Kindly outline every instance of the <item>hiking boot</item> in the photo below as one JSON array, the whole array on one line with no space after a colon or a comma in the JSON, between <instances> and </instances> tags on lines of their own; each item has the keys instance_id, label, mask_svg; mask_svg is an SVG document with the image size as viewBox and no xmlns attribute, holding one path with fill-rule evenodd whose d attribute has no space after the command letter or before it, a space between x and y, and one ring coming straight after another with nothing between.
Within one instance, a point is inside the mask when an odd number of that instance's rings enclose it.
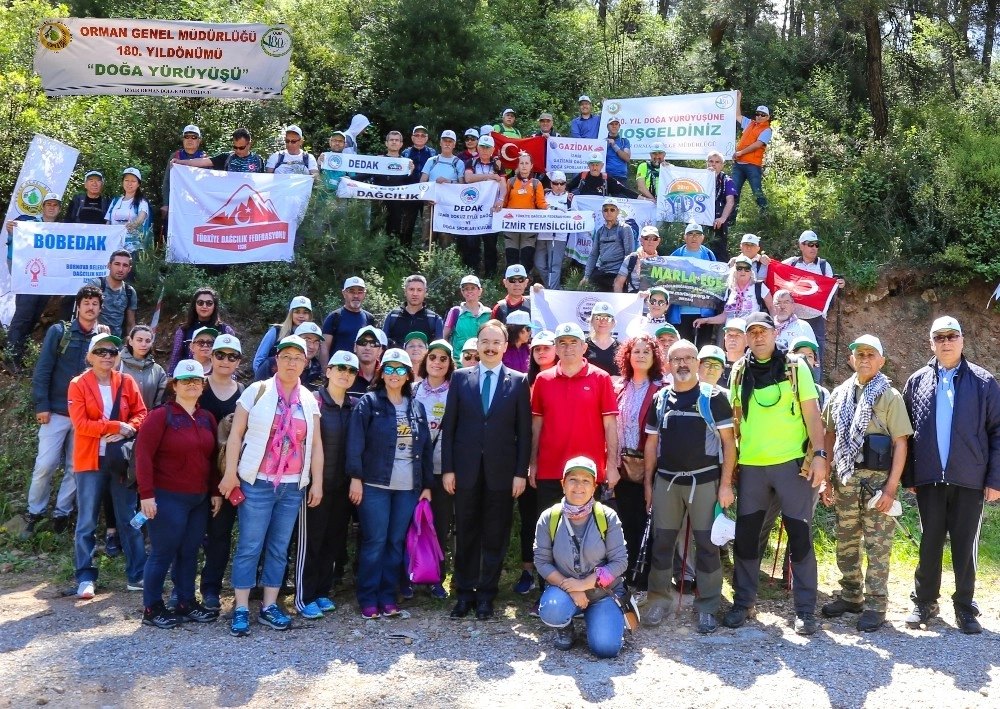
<instances>
[{"instance_id":1,"label":"hiking boot","mask_svg":"<svg viewBox=\"0 0 1000 709\"><path fill-rule=\"evenodd\" d=\"M521 595L526 595L536 588L537 586L534 576L530 570L524 569L521 573L520 577L513 587L514 592Z\"/></svg>"},{"instance_id":2,"label":"hiking boot","mask_svg":"<svg viewBox=\"0 0 1000 709\"><path fill-rule=\"evenodd\" d=\"M818 628L814 613L798 613L794 625L794 629L797 634L804 635L811 635L815 634Z\"/></svg>"},{"instance_id":3,"label":"hiking boot","mask_svg":"<svg viewBox=\"0 0 1000 709\"><path fill-rule=\"evenodd\" d=\"M885 622L885 613L870 609L865 609L861 615L857 623L857 630L864 632L873 632L878 630Z\"/></svg>"},{"instance_id":4,"label":"hiking boot","mask_svg":"<svg viewBox=\"0 0 1000 709\"><path fill-rule=\"evenodd\" d=\"M105 552L108 557L113 558L119 555L122 551L121 543L119 535L115 532L106 534Z\"/></svg>"},{"instance_id":5,"label":"hiking boot","mask_svg":"<svg viewBox=\"0 0 1000 709\"><path fill-rule=\"evenodd\" d=\"M860 613L864 610L863 603L846 601L841 597L837 597L836 599L822 606L821 611L822 615L829 618L835 618L840 617L846 613Z\"/></svg>"},{"instance_id":6,"label":"hiking boot","mask_svg":"<svg viewBox=\"0 0 1000 709\"><path fill-rule=\"evenodd\" d=\"M718 626L715 616L711 613L700 612L698 616L698 622L697 631L701 634L709 634L714 632L717 630Z\"/></svg>"},{"instance_id":7,"label":"hiking boot","mask_svg":"<svg viewBox=\"0 0 1000 709\"><path fill-rule=\"evenodd\" d=\"M55 534L61 534L67 531L69 524L69 516L65 515L60 515L58 516L54 516L52 520L52 529Z\"/></svg>"},{"instance_id":8,"label":"hiking boot","mask_svg":"<svg viewBox=\"0 0 1000 709\"><path fill-rule=\"evenodd\" d=\"M162 629L172 629L181 624L182 620L178 615L167 610L162 601L158 601L151 606L144 609L143 615L142 624L148 625Z\"/></svg>"},{"instance_id":9,"label":"hiking boot","mask_svg":"<svg viewBox=\"0 0 1000 709\"><path fill-rule=\"evenodd\" d=\"M23 516L25 524L23 529L18 536L22 540L27 540L34 536L36 532L36 525L44 519L43 515L26 512Z\"/></svg>"},{"instance_id":10,"label":"hiking boot","mask_svg":"<svg viewBox=\"0 0 1000 709\"><path fill-rule=\"evenodd\" d=\"M658 626L662 621L665 614L664 606L657 604L642 614L641 619L643 624L652 627Z\"/></svg>"},{"instance_id":11,"label":"hiking boot","mask_svg":"<svg viewBox=\"0 0 1000 709\"><path fill-rule=\"evenodd\" d=\"M738 628L744 625L747 620L755 615L755 608L747 608L740 606L734 606L731 610L723 616L722 624L729 628Z\"/></svg>"},{"instance_id":12,"label":"hiking boot","mask_svg":"<svg viewBox=\"0 0 1000 709\"><path fill-rule=\"evenodd\" d=\"M982 627L977 618L978 613L967 609L963 609L955 608L955 614L959 630L964 634L978 634L982 633Z\"/></svg>"},{"instance_id":13,"label":"hiking boot","mask_svg":"<svg viewBox=\"0 0 1000 709\"><path fill-rule=\"evenodd\" d=\"M277 605L273 603L265 607L262 607L258 616L258 623L266 625L276 630L283 631L289 628L291 621L290 617L284 614Z\"/></svg>"},{"instance_id":14,"label":"hiking boot","mask_svg":"<svg viewBox=\"0 0 1000 709\"><path fill-rule=\"evenodd\" d=\"M247 607L241 606L235 609L231 625L231 635L238 637L244 637L249 636L251 632L250 625L250 613Z\"/></svg>"},{"instance_id":15,"label":"hiking boot","mask_svg":"<svg viewBox=\"0 0 1000 709\"><path fill-rule=\"evenodd\" d=\"M554 646L558 649L564 651L570 650L575 640L575 631L573 623L571 621L567 626L556 629L556 637L554 641Z\"/></svg>"},{"instance_id":16,"label":"hiking boot","mask_svg":"<svg viewBox=\"0 0 1000 709\"><path fill-rule=\"evenodd\" d=\"M937 617L939 613L939 605L935 602L926 602L916 601L912 612L904 621L909 628L914 629L919 629L922 625L926 626L932 618Z\"/></svg>"},{"instance_id":17,"label":"hiking boot","mask_svg":"<svg viewBox=\"0 0 1000 709\"><path fill-rule=\"evenodd\" d=\"M201 623L206 623L215 621L219 616L219 611L207 608L203 605L193 601L186 603L180 603L177 608L176 615L183 621Z\"/></svg>"}]
</instances>

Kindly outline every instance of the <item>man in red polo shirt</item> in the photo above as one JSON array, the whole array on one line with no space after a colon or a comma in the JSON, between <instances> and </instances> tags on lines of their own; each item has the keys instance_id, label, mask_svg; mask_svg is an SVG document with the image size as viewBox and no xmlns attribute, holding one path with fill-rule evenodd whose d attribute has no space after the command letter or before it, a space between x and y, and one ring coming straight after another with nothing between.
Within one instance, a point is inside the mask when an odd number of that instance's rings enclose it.
<instances>
[{"instance_id":1,"label":"man in red polo shirt","mask_svg":"<svg viewBox=\"0 0 1000 709\"><path fill-rule=\"evenodd\" d=\"M587 347L582 329L575 323L562 323L555 329L555 346L560 362L537 377L532 392L532 446L529 469L529 483L537 489L537 509L539 514L562 499L561 478L566 461L577 456L585 456L598 463L598 483L607 482L613 489L620 477L617 467L618 447L617 422L618 409L611 378L606 372L591 365L584 356Z\"/></svg>"}]
</instances>

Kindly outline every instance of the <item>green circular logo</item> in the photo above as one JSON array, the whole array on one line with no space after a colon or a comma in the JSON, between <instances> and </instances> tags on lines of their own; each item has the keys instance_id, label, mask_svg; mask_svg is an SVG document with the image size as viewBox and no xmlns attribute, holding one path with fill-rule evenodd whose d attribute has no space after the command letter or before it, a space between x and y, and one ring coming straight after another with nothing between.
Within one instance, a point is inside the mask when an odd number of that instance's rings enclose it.
<instances>
[{"instance_id":1,"label":"green circular logo","mask_svg":"<svg viewBox=\"0 0 1000 709\"><path fill-rule=\"evenodd\" d=\"M280 57L285 55L291 51L292 47L292 39L290 34L286 28L282 27L273 27L263 34L261 41L261 48L268 56L275 57Z\"/></svg>"}]
</instances>

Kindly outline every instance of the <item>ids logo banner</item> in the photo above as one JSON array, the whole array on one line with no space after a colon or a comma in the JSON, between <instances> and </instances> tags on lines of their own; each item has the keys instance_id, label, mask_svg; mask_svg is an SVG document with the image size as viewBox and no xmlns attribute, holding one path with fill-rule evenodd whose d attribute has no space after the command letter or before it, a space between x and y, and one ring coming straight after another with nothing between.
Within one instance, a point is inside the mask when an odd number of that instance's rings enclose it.
<instances>
[{"instance_id":1,"label":"ids logo banner","mask_svg":"<svg viewBox=\"0 0 1000 709\"><path fill-rule=\"evenodd\" d=\"M660 221L675 222L694 222L705 226L713 224L715 215L715 175L711 170L687 168L664 165L660 172L657 194L657 216Z\"/></svg>"},{"instance_id":2,"label":"ids logo banner","mask_svg":"<svg viewBox=\"0 0 1000 709\"><path fill-rule=\"evenodd\" d=\"M47 50L54 51L59 51L64 49L69 45L72 40L72 33L66 25L57 21L50 21L42 24L39 29L39 42L40 46Z\"/></svg>"}]
</instances>

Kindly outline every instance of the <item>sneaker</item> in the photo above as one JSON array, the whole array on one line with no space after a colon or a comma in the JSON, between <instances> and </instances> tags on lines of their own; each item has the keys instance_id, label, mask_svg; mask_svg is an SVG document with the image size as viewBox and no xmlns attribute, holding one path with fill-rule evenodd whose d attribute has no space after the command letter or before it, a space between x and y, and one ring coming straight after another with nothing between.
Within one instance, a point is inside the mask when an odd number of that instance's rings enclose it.
<instances>
[{"instance_id":1,"label":"sneaker","mask_svg":"<svg viewBox=\"0 0 1000 709\"><path fill-rule=\"evenodd\" d=\"M262 607L257 618L259 623L281 631L286 630L290 627L291 620L289 616L285 615L277 605L273 603L265 607Z\"/></svg>"},{"instance_id":2,"label":"sneaker","mask_svg":"<svg viewBox=\"0 0 1000 709\"><path fill-rule=\"evenodd\" d=\"M857 602L850 602L843 599L843 597L837 597L835 600L822 606L821 611L822 615L829 618L841 617L846 613L860 613L864 610L863 603Z\"/></svg>"},{"instance_id":3,"label":"sneaker","mask_svg":"<svg viewBox=\"0 0 1000 709\"><path fill-rule=\"evenodd\" d=\"M524 569L521 574L519 580L514 584L513 589L514 592L521 595L526 595L536 588L537 586L534 575L530 570Z\"/></svg>"},{"instance_id":4,"label":"sneaker","mask_svg":"<svg viewBox=\"0 0 1000 709\"><path fill-rule=\"evenodd\" d=\"M430 595L434 598L439 600L446 599L449 597L448 591L444 588L442 584L432 584L430 591Z\"/></svg>"},{"instance_id":5,"label":"sneaker","mask_svg":"<svg viewBox=\"0 0 1000 709\"><path fill-rule=\"evenodd\" d=\"M382 607L381 616L384 618L391 618L400 616L401 612L398 606L394 604L387 604Z\"/></svg>"},{"instance_id":6,"label":"sneaker","mask_svg":"<svg viewBox=\"0 0 1000 709\"><path fill-rule=\"evenodd\" d=\"M955 614L959 629L964 634L978 634L982 633L982 627L980 623L977 619L978 614L967 609L961 609L955 608Z\"/></svg>"},{"instance_id":7,"label":"sneaker","mask_svg":"<svg viewBox=\"0 0 1000 709\"><path fill-rule=\"evenodd\" d=\"M633 592L632 595L635 601L637 606L642 607L648 603L648 591L643 590Z\"/></svg>"},{"instance_id":8,"label":"sneaker","mask_svg":"<svg viewBox=\"0 0 1000 709\"><path fill-rule=\"evenodd\" d=\"M719 628L714 614L701 612L698 616L698 622L697 631L701 634L709 634L715 632Z\"/></svg>"},{"instance_id":9,"label":"sneaker","mask_svg":"<svg viewBox=\"0 0 1000 709\"><path fill-rule=\"evenodd\" d=\"M235 609L231 625L231 635L238 637L245 637L251 635L250 620L250 613L247 607L241 606Z\"/></svg>"},{"instance_id":10,"label":"sneaker","mask_svg":"<svg viewBox=\"0 0 1000 709\"><path fill-rule=\"evenodd\" d=\"M144 583L142 578L135 581L128 581L126 585L126 591L144 591Z\"/></svg>"},{"instance_id":11,"label":"sneaker","mask_svg":"<svg viewBox=\"0 0 1000 709\"><path fill-rule=\"evenodd\" d=\"M529 611L529 616L533 617L538 618L540 617L539 610L539 602L535 602L532 606Z\"/></svg>"},{"instance_id":12,"label":"sneaker","mask_svg":"<svg viewBox=\"0 0 1000 709\"><path fill-rule=\"evenodd\" d=\"M798 613L794 625L795 632L800 635L811 635L815 634L818 628L814 613Z\"/></svg>"},{"instance_id":13,"label":"sneaker","mask_svg":"<svg viewBox=\"0 0 1000 709\"><path fill-rule=\"evenodd\" d=\"M78 586L76 596L81 599L90 599L94 597L95 593L95 584L91 581L83 581Z\"/></svg>"},{"instance_id":14,"label":"sneaker","mask_svg":"<svg viewBox=\"0 0 1000 709\"><path fill-rule=\"evenodd\" d=\"M319 609L324 613L336 610L336 605L333 601L328 598L324 597L319 597L315 602Z\"/></svg>"},{"instance_id":15,"label":"sneaker","mask_svg":"<svg viewBox=\"0 0 1000 709\"><path fill-rule=\"evenodd\" d=\"M24 522L24 527L18 536L22 540L27 540L34 536L37 524L45 518L41 515L26 512L23 516Z\"/></svg>"},{"instance_id":16,"label":"sneaker","mask_svg":"<svg viewBox=\"0 0 1000 709\"><path fill-rule=\"evenodd\" d=\"M747 620L755 615L755 609L734 605L732 609L722 617L722 624L729 628L738 628L745 624Z\"/></svg>"},{"instance_id":17,"label":"sneaker","mask_svg":"<svg viewBox=\"0 0 1000 709\"><path fill-rule=\"evenodd\" d=\"M305 605L299 612L300 616L306 619L319 619L323 617L323 612L315 601Z\"/></svg>"},{"instance_id":18,"label":"sneaker","mask_svg":"<svg viewBox=\"0 0 1000 709\"><path fill-rule=\"evenodd\" d=\"M642 614L641 619L642 623L650 627L656 627L661 623L665 615L665 610L663 606L659 604L657 604Z\"/></svg>"},{"instance_id":19,"label":"sneaker","mask_svg":"<svg viewBox=\"0 0 1000 709\"><path fill-rule=\"evenodd\" d=\"M172 629L181 624L182 618L166 609L162 601L158 601L153 606L145 608L143 614L142 624L148 625L162 629Z\"/></svg>"},{"instance_id":20,"label":"sneaker","mask_svg":"<svg viewBox=\"0 0 1000 709\"><path fill-rule=\"evenodd\" d=\"M65 533L69 526L69 517L66 515L53 516L52 524L53 532L59 534Z\"/></svg>"},{"instance_id":21,"label":"sneaker","mask_svg":"<svg viewBox=\"0 0 1000 709\"><path fill-rule=\"evenodd\" d=\"M215 621L219 616L219 611L207 608L203 605L193 601L179 604L177 608L176 614L183 621L187 622L206 623Z\"/></svg>"},{"instance_id":22,"label":"sneaker","mask_svg":"<svg viewBox=\"0 0 1000 709\"><path fill-rule=\"evenodd\" d=\"M870 609L863 611L857 623L857 630L864 632L873 632L878 630L885 622L885 613Z\"/></svg>"},{"instance_id":23,"label":"sneaker","mask_svg":"<svg viewBox=\"0 0 1000 709\"><path fill-rule=\"evenodd\" d=\"M575 632L574 625L571 621L567 626L556 629L556 637L554 641L554 646L560 650L567 651L571 649L575 639Z\"/></svg>"},{"instance_id":24,"label":"sneaker","mask_svg":"<svg viewBox=\"0 0 1000 709\"><path fill-rule=\"evenodd\" d=\"M413 585L410 581L406 581L400 585L399 594L402 600L409 600L413 599L414 595Z\"/></svg>"},{"instance_id":25,"label":"sneaker","mask_svg":"<svg viewBox=\"0 0 1000 709\"><path fill-rule=\"evenodd\" d=\"M376 606L370 606L368 607L363 607L361 610L362 618L369 620L381 618L381 614L379 610Z\"/></svg>"},{"instance_id":26,"label":"sneaker","mask_svg":"<svg viewBox=\"0 0 1000 709\"><path fill-rule=\"evenodd\" d=\"M106 535L105 552L107 556L113 558L119 555L122 551L120 539L118 533L110 533Z\"/></svg>"},{"instance_id":27,"label":"sneaker","mask_svg":"<svg viewBox=\"0 0 1000 709\"><path fill-rule=\"evenodd\" d=\"M937 617L939 613L939 605L935 602L924 602L916 601L912 612L904 621L907 626L912 629L919 629L921 625L926 626L932 618Z\"/></svg>"},{"instance_id":28,"label":"sneaker","mask_svg":"<svg viewBox=\"0 0 1000 709\"><path fill-rule=\"evenodd\" d=\"M221 601L219 595L209 594L204 594L202 606L208 610L221 611ZM173 592L171 595L171 599L176 603L176 596Z\"/></svg>"},{"instance_id":29,"label":"sneaker","mask_svg":"<svg viewBox=\"0 0 1000 709\"><path fill-rule=\"evenodd\" d=\"M178 597L176 589L172 589L166 604L166 608L171 611L176 611L178 604Z\"/></svg>"}]
</instances>

